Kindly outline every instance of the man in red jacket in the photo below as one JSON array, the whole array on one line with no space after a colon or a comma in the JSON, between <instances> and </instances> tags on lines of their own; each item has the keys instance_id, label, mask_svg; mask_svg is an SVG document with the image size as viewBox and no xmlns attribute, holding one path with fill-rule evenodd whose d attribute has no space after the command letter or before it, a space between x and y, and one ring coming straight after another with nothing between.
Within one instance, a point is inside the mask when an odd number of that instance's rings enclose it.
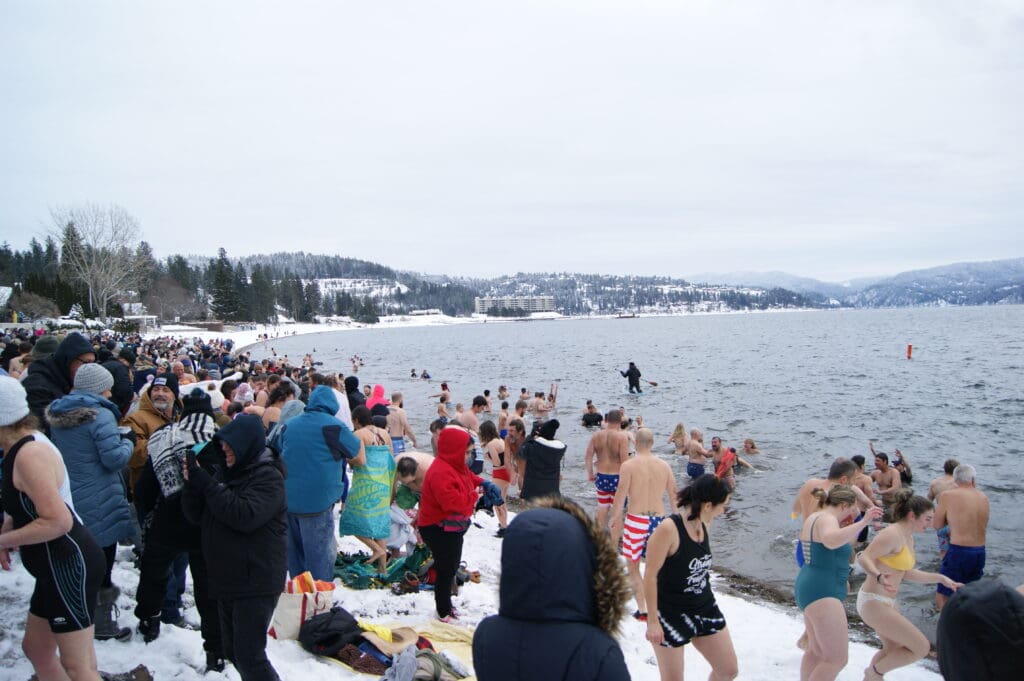
<instances>
[{"instance_id":1,"label":"man in red jacket","mask_svg":"<svg viewBox=\"0 0 1024 681\"><path fill-rule=\"evenodd\" d=\"M426 473L423 483L417 524L421 535L433 554L436 577L434 592L437 615L442 622L453 622L459 618L451 604L451 590L456 571L461 560L464 535L468 529L482 479L470 471L467 464L467 457L474 457L474 449L468 430L457 426L448 426L439 433L437 447L437 457Z\"/></svg>"}]
</instances>

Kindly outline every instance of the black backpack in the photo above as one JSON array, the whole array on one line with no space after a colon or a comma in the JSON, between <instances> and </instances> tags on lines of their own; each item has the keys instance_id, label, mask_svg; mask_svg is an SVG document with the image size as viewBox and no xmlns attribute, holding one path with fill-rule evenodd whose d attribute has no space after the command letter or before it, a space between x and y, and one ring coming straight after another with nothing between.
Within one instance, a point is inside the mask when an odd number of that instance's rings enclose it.
<instances>
[{"instance_id":1,"label":"black backpack","mask_svg":"<svg viewBox=\"0 0 1024 681\"><path fill-rule=\"evenodd\" d=\"M298 639L303 648L312 653L320 656L335 657L338 652L347 645L354 643L361 637L362 631L352 614L336 604L330 611L316 615L302 624L300 630Z\"/></svg>"}]
</instances>

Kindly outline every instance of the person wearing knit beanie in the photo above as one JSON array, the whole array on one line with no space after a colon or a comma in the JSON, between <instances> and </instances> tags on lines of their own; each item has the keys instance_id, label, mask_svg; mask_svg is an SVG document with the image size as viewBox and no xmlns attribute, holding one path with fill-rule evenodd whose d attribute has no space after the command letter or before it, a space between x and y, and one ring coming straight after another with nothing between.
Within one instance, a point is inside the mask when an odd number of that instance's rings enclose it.
<instances>
[{"instance_id":1,"label":"person wearing knit beanie","mask_svg":"<svg viewBox=\"0 0 1024 681\"><path fill-rule=\"evenodd\" d=\"M210 393L198 387L194 387L189 393L181 397L183 407L182 417L195 413L205 413L213 417L213 409L211 401Z\"/></svg>"},{"instance_id":2,"label":"person wearing knit beanie","mask_svg":"<svg viewBox=\"0 0 1024 681\"><path fill-rule=\"evenodd\" d=\"M5 376L0 376L0 427L6 427L17 423L29 414L26 391L18 380Z\"/></svg>"},{"instance_id":3,"label":"person wearing knit beanie","mask_svg":"<svg viewBox=\"0 0 1024 681\"><path fill-rule=\"evenodd\" d=\"M73 384L75 391L91 393L102 395L109 392L113 386L114 380L112 374L105 368L99 364L92 363L81 366L76 373Z\"/></svg>"}]
</instances>

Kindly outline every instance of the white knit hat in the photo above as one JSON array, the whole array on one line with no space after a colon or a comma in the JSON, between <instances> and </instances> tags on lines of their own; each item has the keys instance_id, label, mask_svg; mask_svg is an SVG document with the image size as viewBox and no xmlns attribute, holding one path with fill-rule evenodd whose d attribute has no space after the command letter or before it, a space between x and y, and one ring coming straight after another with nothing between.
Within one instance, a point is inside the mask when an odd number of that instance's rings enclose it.
<instances>
[{"instance_id":1,"label":"white knit hat","mask_svg":"<svg viewBox=\"0 0 1024 681\"><path fill-rule=\"evenodd\" d=\"M100 394L112 388L114 381L112 374L102 365L94 363L89 363L79 367L75 375L74 382L74 389L81 392Z\"/></svg>"},{"instance_id":2,"label":"white knit hat","mask_svg":"<svg viewBox=\"0 0 1024 681\"><path fill-rule=\"evenodd\" d=\"M26 391L19 381L8 376L0 376L0 427L8 426L16 423L29 414Z\"/></svg>"}]
</instances>

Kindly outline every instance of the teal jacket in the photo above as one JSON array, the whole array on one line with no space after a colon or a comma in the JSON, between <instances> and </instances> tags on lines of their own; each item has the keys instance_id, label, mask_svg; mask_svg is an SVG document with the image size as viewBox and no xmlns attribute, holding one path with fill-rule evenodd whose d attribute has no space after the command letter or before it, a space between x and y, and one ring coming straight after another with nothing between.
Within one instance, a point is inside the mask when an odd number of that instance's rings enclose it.
<instances>
[{"instance_id":1,"label":"teal jacket","mask_svg":"<svg viewBox=\"0 0 1024 681\"><path fill-rule=\"evenodd\" d=\"M360 441L348 427L334 416L340 407L332 390L326 386L317 386L312 392L304 412L288 421L282 428L279 438L282 459L286 466L287 476L285 482L289 514L311 514L323 512L347 496L348 486L346 462L359 454Z\"/></svg>"}]
</instances>

